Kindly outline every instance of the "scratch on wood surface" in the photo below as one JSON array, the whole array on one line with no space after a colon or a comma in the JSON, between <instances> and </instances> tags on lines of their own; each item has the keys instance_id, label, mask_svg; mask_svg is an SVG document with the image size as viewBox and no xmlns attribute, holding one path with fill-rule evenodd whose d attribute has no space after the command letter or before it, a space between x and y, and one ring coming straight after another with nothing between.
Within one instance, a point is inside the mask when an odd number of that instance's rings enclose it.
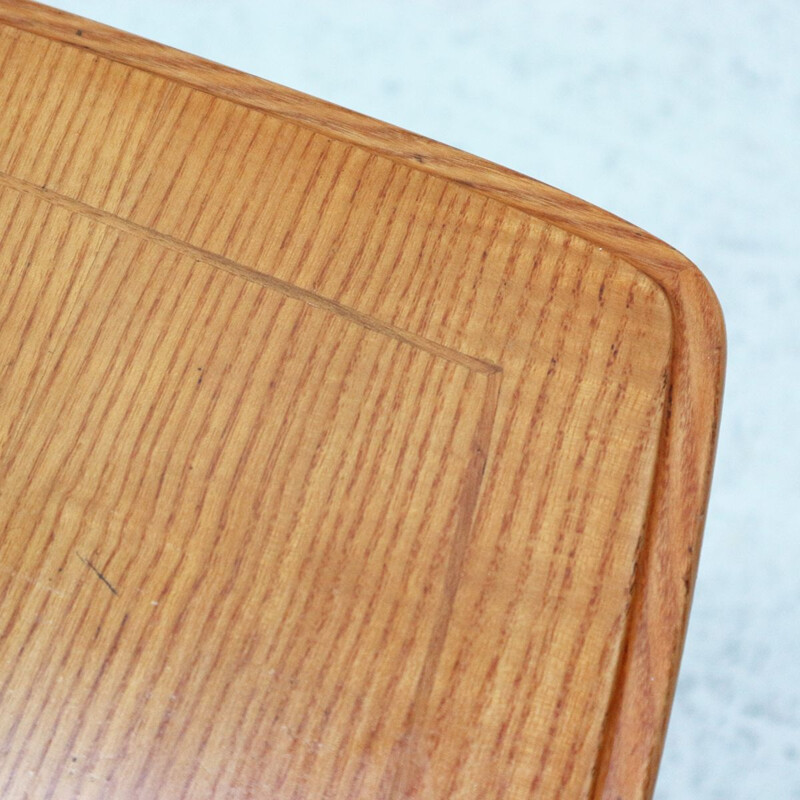
<instances>
[{"instance_id":1,"label":"scratch on wood surface","mask_svg":"<svg viewBox=\"0 0 800 800\"><path fill-rule=\"evenodd\" d=\"M109 589L115 596L118 596L118 591L98 568L88 559L84 557L78 552L76 551L77 557L89 568L93 571L96 575Z\"/></svg>"}]
</instances>

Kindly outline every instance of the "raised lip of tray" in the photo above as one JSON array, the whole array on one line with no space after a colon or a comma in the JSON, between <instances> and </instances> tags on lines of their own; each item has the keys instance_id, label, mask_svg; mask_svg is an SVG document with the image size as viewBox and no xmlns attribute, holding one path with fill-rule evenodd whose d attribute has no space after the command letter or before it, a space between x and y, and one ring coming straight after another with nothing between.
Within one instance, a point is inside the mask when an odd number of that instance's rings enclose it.
<instances>
[{"instance_id":1,"label":"raised lip of tray","mask_svg":"<svg viewBox=\"0 0 800 800\"><path fill-rule=\"evenodd\" d=\"M29 0L0 0L0 23L85 50L291 122L466 187L544 221L615 255L651 279L668 298L672 316L673 342L666 405L644 543L638 559L627 622L627 630L590 796L596 798L641 800L652 795L664 740L688 621L709 494L720 417L726 355L724 322L719 302L701 271L677 250L619 217L548 185L459 150L324 101L183 52Z\"/></svg>"}]
</instances>

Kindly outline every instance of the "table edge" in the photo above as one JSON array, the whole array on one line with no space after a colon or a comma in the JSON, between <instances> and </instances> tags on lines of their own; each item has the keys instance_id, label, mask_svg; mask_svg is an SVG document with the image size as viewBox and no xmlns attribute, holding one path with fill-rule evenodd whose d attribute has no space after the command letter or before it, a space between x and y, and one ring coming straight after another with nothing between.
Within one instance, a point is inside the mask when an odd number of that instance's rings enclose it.
<instances>
[{"instance_id":1,"label":"table edge","mask_svg":"<svg viewBox=\"0 0 800 800\"><path fill-rule=\"evenodd\" d=\"M644 541L638 557L625 638L611 705L589 795L593 798L643 800L652 796L678 673L696 575L717 440L726 358L725 326L719 302L701 271L680 252L623 219L555 188L462 151L324 101L183 52L29 0L0 0L0 24L65 43L254 109L260 110L469 188L585 240L614 254L658 285L669 301L673 326L672 358L663 427Z\"/></svg>"}]
</instances>

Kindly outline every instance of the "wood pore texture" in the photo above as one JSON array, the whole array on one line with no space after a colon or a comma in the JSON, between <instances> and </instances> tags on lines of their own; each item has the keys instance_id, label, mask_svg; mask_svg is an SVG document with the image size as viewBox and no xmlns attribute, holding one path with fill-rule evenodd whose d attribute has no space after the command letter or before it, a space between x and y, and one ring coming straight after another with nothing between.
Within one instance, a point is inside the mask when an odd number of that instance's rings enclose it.
<instances>
[{"instance_id":1,"label":"wood pore texture","mask_svg":"<svg viewBox=\"0 0 800 800\"><path fill-rule=\"evenodd\" d=\"M716 300L699 272L678 253L627 223L549 187L419 137L262 81L32 3L0 0L0 796L7 798L614 798L648 798L655 779L691 597L715 445L724 359L724 332Z\"/></svg>"}]
</instances>

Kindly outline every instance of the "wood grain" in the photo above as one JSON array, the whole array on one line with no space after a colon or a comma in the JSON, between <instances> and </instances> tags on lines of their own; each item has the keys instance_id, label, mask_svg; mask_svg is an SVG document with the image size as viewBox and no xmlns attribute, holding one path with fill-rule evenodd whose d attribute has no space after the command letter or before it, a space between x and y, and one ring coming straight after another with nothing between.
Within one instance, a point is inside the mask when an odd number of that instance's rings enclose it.
<instances>
[{"instance_id":1,"label":"wood grain","mask_svg":"<svg viewBox=\"0 0 800 800\"><path fill-rule=\"evenodd\" d=\"M0 788L9 797L637 798L650 796L662 745L691 598L714 451L724 363L724 334L717 302L698 270L661 242L577 199L454 150L262 81L32 3L0 0L0 581Z\"/></svg>"}]
</instances>

